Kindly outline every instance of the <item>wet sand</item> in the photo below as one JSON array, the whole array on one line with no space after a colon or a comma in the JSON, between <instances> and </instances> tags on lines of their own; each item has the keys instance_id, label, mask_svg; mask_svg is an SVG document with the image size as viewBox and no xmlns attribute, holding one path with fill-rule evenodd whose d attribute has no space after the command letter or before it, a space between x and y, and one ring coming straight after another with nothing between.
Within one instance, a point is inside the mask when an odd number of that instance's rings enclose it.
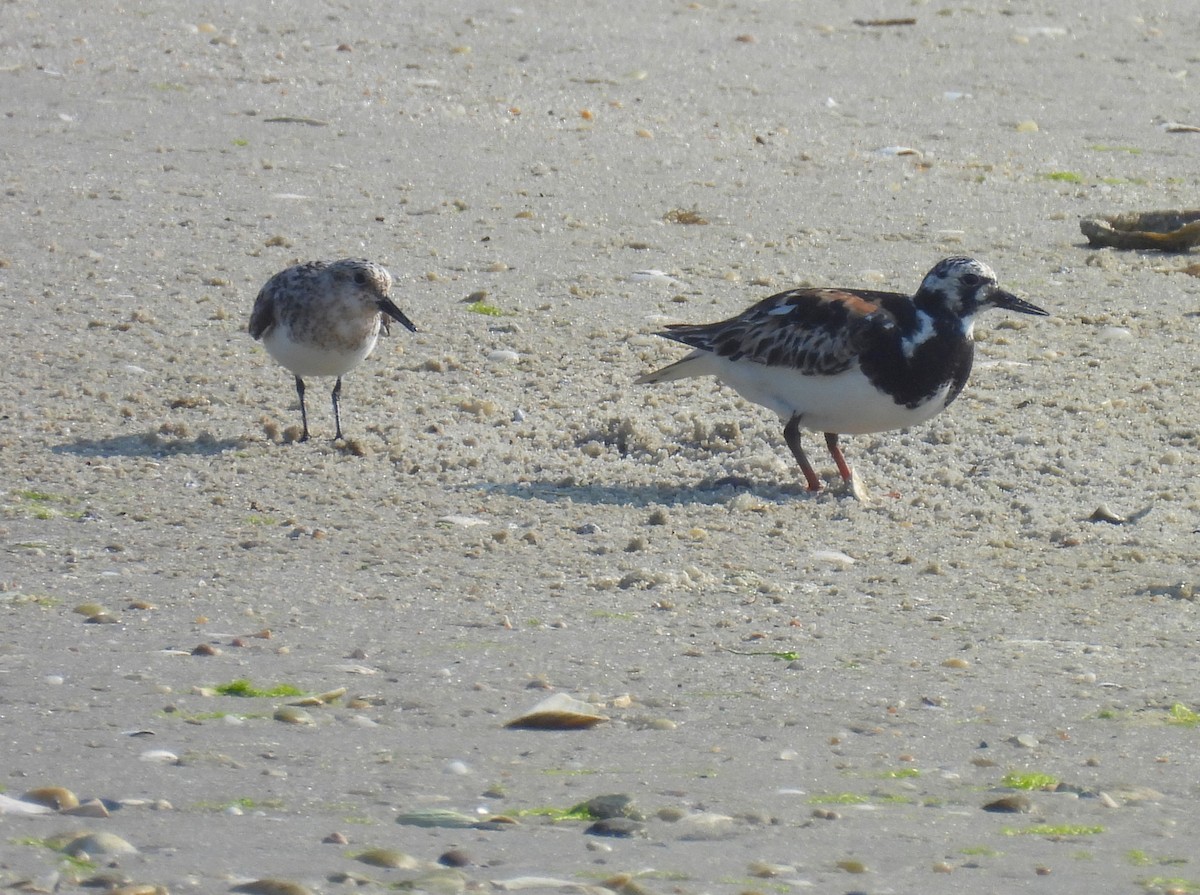
<instances>
[{"instance_id":1,"label":"wet sand","mask_svg":"<svg viewBox=\"0 0 1200 895\"><path fill-rule=\"evenodd\" d=\"M319 892L488 888L605 886L634 893L1188 890L1199 885L1197 679L1197 286L1182 257L1085 248L1080 216L1195 205L1198 135L1164 131L1160 121L1200 122L1193 80L1200 25L1183 12L1138 18L1113 1L1076 14L1024 5L905 6L915 25L856 24L884 14L866 3L818 13L801 4L618 4L603 12L543 4L410 4L384 23L345 7L56 8L16 2L0 8L5 213L0 219L0 339L8 359L0 383L0 708L4 796L51 784L106 802L109 818L0 814L0 881L77 891L98 873L179 893L225 891L250 879L283 879ZM911 290L939 257L974 254L1052 318L981 317L973 381L948 412L914 430L843 439L874 500L806 493L775 418L706 380L638 388L632 379L682 352L649 334L666 322L718 320L773 292L803 284ZM394 331L343 385L344 444L333 444L327 381L309 382L311 443L291 443L300 423L292 380L244 330L258 287L293 260L365 255L388 266L418 334ZM503 725L555 691L590 701L610 720L584 731L515 731ZM237 680L344 695L296 725L273 718L288 698L216 696L215 687ZM631 796L635 824L618 837L552 814L606 793ZM48 846L85 829L115 833L139 852L70 863ZM396 818L437 809L483 821L480 827L398 825ZM410 854L413 866L383 869L357 859L370 847ZM1047 774L1057 789L1013 790L1014 775ZM835 485L833 465L810 436L818 472ZM982 807L1021 794L1010 814ZM464 866L434 870L451 849Z\"/></svg>"}]
</instances>

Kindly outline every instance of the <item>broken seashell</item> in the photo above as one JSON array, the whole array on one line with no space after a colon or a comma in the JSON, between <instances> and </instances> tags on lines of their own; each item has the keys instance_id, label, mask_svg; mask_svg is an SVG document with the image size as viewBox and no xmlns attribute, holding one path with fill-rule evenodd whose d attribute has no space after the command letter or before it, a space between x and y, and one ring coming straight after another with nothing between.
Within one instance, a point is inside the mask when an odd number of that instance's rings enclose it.
<instances>
[{"instance_id":1,"label":"broken seashell","mask_svg":"<svg viewBox=\"0 0 1200 895\"><path fill-rule=\"evenodd\" d=\"M343 687L320 694L304 697L289 703L287 705L302 707L310 707L326 705L336 701L346 694L348 688Z\"/></svg>"},{"instance_id":2,"label":"broken seashell","mask_svg":"<svg viewBox=\"0 0 1200 895\"><path fill-rule=\"evenodd\" d=\"M60 813L66 815L85 817L105 818L110 817L110 813L104 802L99 799L90 799L71 808L60 809Z\"/></svg>"},{"instance_id":3,"label":"broken seashell","mask_svg":"<svg viewBox=\"0 0 1200 895\"><path fill-rule=\"evenodd\" d=\"M540 702L529 711L508 722L504 727L516 729L568 730L589 728L610 719L597 713L593 705L574 698L564 693L557 693Z\"/></svg>"},{"instance_id":4,"label":"broken seashell","mask_svg":"<svg viewBox=\"0 0 1200 895\"><path fill-rule=\"evenodd\" d=\"M431 828L455 828L460 829L476 827L479 822L476 818L462 813L447 809L423 809L404 813L396 817L396 823L403 825Z\"/></svg>"},{"instance_id":5,"label":"broken seashell","mask_svg":"<svg viewBox=\"0 0 1200 895\"><path fill-rule=\"evenodd\" d=\"M1089 517L1088 521L1097 522L1105 522L1116 525L1121 525L1130 522L1127 518L1118 514L1112 510L1105 504L1101 504Z\"/></svg>"},{"instance_id":6,"label":"broken seashell","mask_svg":"<svg viewBox=\"0 0 1200 895\"><path fill-rule=\"evenodd\" d=\"M60 811L76 808L80 803L76 795L68 789L56 786L39 787L26 791L20 798L25 801Z\"/></svg>"},{"instance_id":7,"label":"broken seashell","mask_svg":"<svg viewBox=\"0 0 1200 895\"><path fill-rule=\"evenodd\" d=\"M892 156L896 157L903 156L914 156L920 158L924 154L919 150L911 147L896 145L877 148L874 154L885 156Z\"/></svg>"}]
</instances>

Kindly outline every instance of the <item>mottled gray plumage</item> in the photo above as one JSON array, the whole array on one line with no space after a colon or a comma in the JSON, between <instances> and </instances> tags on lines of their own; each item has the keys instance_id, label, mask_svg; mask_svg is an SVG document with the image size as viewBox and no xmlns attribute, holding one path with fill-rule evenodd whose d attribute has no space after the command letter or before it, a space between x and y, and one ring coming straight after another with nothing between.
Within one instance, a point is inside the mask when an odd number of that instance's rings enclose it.
<instances>
[{"instance_id":1,"label":"mottled gray plumage","mask_svg":"<svg viewBox=\"0 0 1200 895\"><path fill-rule=\"evenodd\" d=\"M303 376L335 376L332 397L337 440L343 437L340 420L341 377L368 356L374 348L381 328L387 333L389 317L415 333L416 327L389 297L392 279L385 267L364 259L346 259L332 262L316 261L292 266L272 276L259 292L250 317L249 331L253 338L262 340L270 355L293 373L301 407L303 430L302 441L309 438Z\"/></svg>"}]
</instances>

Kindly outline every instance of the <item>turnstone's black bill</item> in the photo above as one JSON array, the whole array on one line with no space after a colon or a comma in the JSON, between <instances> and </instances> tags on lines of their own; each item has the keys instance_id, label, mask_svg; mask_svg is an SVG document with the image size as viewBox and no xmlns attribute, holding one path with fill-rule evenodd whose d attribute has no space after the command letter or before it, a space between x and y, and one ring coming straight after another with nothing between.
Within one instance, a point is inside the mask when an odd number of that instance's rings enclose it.
<instances>
[{"instance_id":1,"label":"turnstone's black bill","mask_svg":"<svg viewBox=\"0 0 1200 895\"><path fill-rule=\"evenodd\" d=\"M927 274L915 295L866 290L823 288L796 289L771 296L729 320L710 324L674 324L657 334L695 349L678 362L639 377L638 383L655 383L712 374L746 399L774 410L783 419L785 440L802 469L810 492L822 487L801 445L800 429L822 432L839 474L857 496L861 490L838 445L839 434L863 434L908 427L926 421L948 407L965 386L974 360L973 326L976 313L991 307L1044 317L1047 312L999 288L992 268L972 258L955 257L942 260Z\"/></svg>"},{"instance_id":2,"label":"turnstone's black bill","mask_svg":"<svg viewBox=\"0 0 1200 895\"><path fill-rule=\"evenodd\" d=\"M332 395L337 440L342 438L339 402L343 375L364 360L374 350L381 327L387 333L389 317L415 333L416 327L389 297L392 279L385 267L363 259L346 259L332 262L318 261L292 266L274 275L259 292L250 318L249 331L254 340L261 339L271 356L293 373L301 408L303 429L302 442L309 438L303 376L337 376Z\"/></svg>"}]
</instances>

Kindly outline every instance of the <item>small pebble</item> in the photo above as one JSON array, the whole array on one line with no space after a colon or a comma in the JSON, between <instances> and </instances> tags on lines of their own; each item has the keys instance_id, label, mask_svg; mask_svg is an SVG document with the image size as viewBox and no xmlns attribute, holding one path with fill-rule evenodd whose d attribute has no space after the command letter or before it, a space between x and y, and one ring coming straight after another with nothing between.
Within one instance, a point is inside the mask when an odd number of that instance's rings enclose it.
<instances>
[{"instance_id":1,"label":"small pebble","mask_svg":"<svg viewBox=\"0 0 1200 895\"><path fill-rule=\"evenodd\" d=\"M132 844L115 834L107 832L87 833L77 836L68 842L62 849L63 853L76 857L86 854L90 856L105 855L136 854L137 850Z\"/></svg>"},{"instance_id":2,"label":"small pebble","mask_svg":"<svg viewBox=\"0 0 1200 895\"><path fill-rule=\"evenodd\" d=\"M1026 796L1022 794L1016 794L1003 797L987 803L982 806L982 810L994 813L1029 813L1032 809L1032 801Z\"/></svg>"},{"instance_id":3,"label":"small pebble","mask_svg":"<svg viewBox=\"0 0 1200 895\"><path fill-rule=\"evenodd\" d=\"M679 821L677 833L682 841L708 841L724 839L732 835L733 817L713 812L698 812L687 815Z\"/></svg>"},{"instance_id":4,"label":"small pebble","mask_svg":"<svg viewBox=\"0 0 1200 895\"><path fill-rule=\"evenodd\" d=\"M21 795L21 800L44 806L59 811L76 808L80 803L76 795L68 789L56 786L48 786L31 789Z\"/></svg>"},{"instance_id":5,"label":"small pebble","mask_svg":"<svg viewBox=\"0 0 1200 895\"><path fill-rule=\"evenodd\" d=\"M596 821L584 830L586 835L626 838L641 835L644 831L644 824L624 817L613 817Z\"/></svg>"},{"instance_id":6,"label":"small pebble","mask_svg":"<svg viewBox=\"0 0 1200 895\"><path fill-rule=\"evenodd\" d=\"M470 865L472 862L467 852L458 848L450 848L437 858L439 864L450 867L462 867Z\"/></svg>"},{"instance_id":7,"label":"small pebble","mask_svg":"<svg viewBox=\"0 0 1200 895\"><path fill-rule=\"evenodd\" d=\"M273 716L274 720L290 724L307 725L315 723L312 715L308 712L301 708L293 706L282 706L274 712Z\"/></svg>"},{"instance_id":8,"label":"small pebble","mask_svg":"<svg viewBox=\"0 0 1200 895\"><path fill-rule=\"evenodd\" d=\"M107 610L101 605L96 603L88 602L76 606L72 611L77 614L83 615L86 617L91 617L102 614L106 614Z\"/></svg>"},{"instance_id":9,"label":"small pebble","mask_svg":"<svg viewBox=\"0 0 1200 895\"><path fill-rule=\"evenodd\" d=\"M624 794L609 794L595 797L584 803L584 807L591 816L601 819L624 817L637 820L642 820L644 816L636 807L631 796Z\"/></svg>"},{"instance_id":10,"label":"small pebble","mask_svg":"<svg viewBox=\"0 0 1200 895\"><path fill-rule=\"evenodd\" d=\"M231 888L230 892L241 893L245 895L313 895L312 890L300 883L285 880L265 878L251 881Z\"/></svg>"},{"instance_id":11,"label":"small pebble","mask_svg":"<svg viewBox=\"0 0 1200 895\"><path fill-rule=\"evenodd\" d=\"M415 870L421 868L421 863L414 857L404 852L398 850L385 848L376 848L367 850L356 856L356 860L369 865L383 868Z\"/></svg>"},{"instance_id":12,"label":"small pebble","mask_svg":"<svg viewBox=\"0 0 1200 895\"><path fill-rule=\"evenodd\" d=\"M749 863L748 870L748 874L753 877L762 878L766 879L794 875L797 871L795 866L784 864L774 864L757 861Z\"/></svg>"}]
</instances>

